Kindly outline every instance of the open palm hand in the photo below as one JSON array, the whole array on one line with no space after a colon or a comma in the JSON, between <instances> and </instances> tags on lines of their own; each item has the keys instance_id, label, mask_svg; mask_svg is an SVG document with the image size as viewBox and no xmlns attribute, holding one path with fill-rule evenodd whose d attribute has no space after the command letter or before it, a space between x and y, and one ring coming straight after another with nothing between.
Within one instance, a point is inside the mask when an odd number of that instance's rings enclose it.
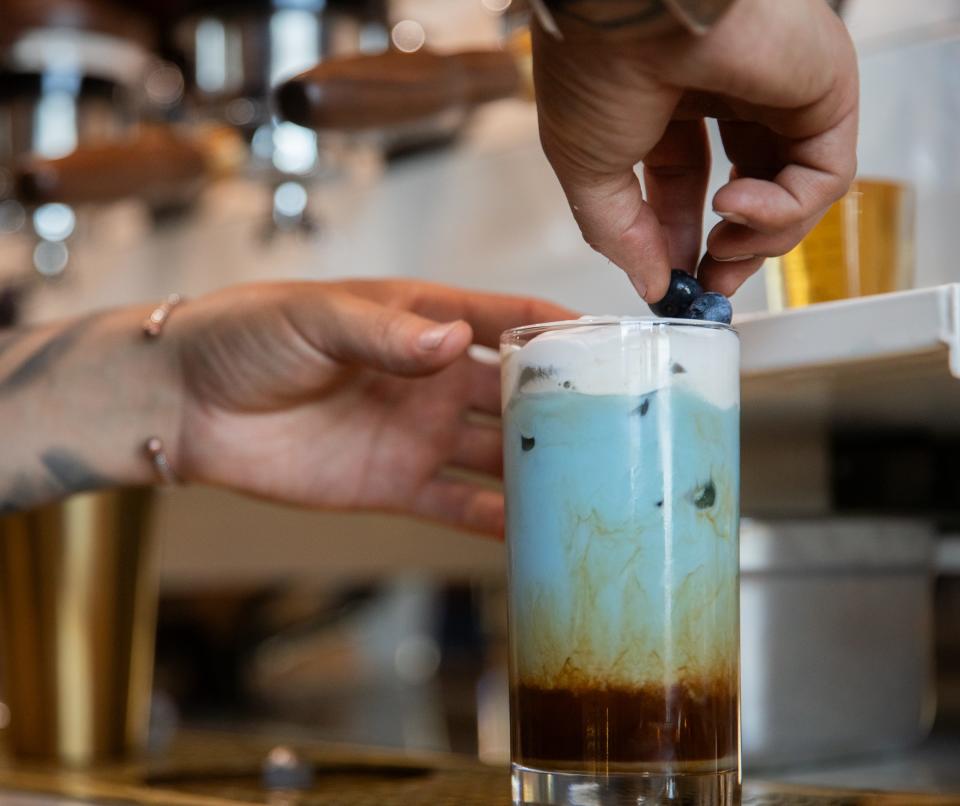
<instances>
[{"instance_id":1,"label":"open palm hand","mask_svg":"<svg viewBox=\"0 0 960 806\"><path fill-rule=\"evenodd\" d=\"M370 281L335 283L287 283L234 288L197 302L185 310L176 332L186 390L177 462L188 479L236 488L260 496L312 507L381 510L415 514L480 532L498 534L502 528L502 495L488 484L450 471L462 470L497 478L501 471L500 430L494 418L500 412L498 367L467 355L471 342L495 348L502 330L516 325L567 317L570 312L548 303L406 281Z\"/></svg>"}]
</instances>

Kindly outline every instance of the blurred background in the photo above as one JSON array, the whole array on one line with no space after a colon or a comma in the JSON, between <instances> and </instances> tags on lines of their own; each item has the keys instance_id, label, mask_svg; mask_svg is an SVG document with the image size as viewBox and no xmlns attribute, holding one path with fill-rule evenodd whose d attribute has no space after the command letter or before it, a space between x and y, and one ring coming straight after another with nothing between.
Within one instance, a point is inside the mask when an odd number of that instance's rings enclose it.
<instances>
[{"instance_id":1,"label":"blurred background","mask_svg":"<svg viewBox=\"0 0 960 806\"><path fill-rule=\"evenodd\" d=\"M499 291L541 295L593 314L647 314L623 275L584 244L539 144L529 79L528 8L524 0L115 0L0 0L0 327L29 323L180 293L192 297L230 284L255 280L403 276ZM102 527L144 547L135 569L119 560L103 574L135 576L149 593L133 628L156 638L131 644L150 672L135 678L150 689L150 746L157 751L182 727L461 752L498 764L508 756L504 547L395 516L309 514L203 489L159 490L134 520ZM771 444L768 430L745 431L744 546L758 547L744 562L744 665L757 675L744 683L746 762L754 768L803 772L812 764L845 762L851 781L876 781L878 753L902 753L926 740L922 764L955 755L960 709L960 537L954 469L955 439L931 439L923 423L881 435L850 428ZM791 307L873 293L938 286L958 280L953 223L960 217L960 1L923 0L909 4L851 0L841 10L858 45L863 86L859 184L799 249L753 277L733 301L742 320ZM291 77L320 65L313 82L353 75L360 55L401 78L397 98L378 91L318 110ZM783 737L784 674L798 662L798 645L821 659L802 678L817 681L809 696L838 700L823 713L801 715L814 726ZM862 690L865 670L849 666L851 634L873 637L857 650L863 664L892 670L852 715L842 712L846 687ZM960 776L935 768L930 787L960 787ZM714 189L729 171L714 133ZM778 548L826 536L821 549L798 554ZM845 266L840 286L822 282L821 266ZM405 76L403 56L439 54ZM833 541L842 531L848 549L837 566ZM809 604L823 595L830 604L818 615ZM0 729L17 704L7 695Z\"/></svg>"}]
</instances>

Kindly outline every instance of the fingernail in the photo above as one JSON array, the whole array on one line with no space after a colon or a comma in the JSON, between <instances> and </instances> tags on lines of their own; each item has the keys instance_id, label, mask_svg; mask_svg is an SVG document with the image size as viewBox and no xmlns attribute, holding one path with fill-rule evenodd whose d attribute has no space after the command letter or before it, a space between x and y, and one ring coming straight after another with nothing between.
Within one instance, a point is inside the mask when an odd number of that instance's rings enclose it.
<instances>
[{"instance_id":1,"label":"fingernail","mask_svg":"<svg viewBox=\"0 0 960 806\"><path fill-rule=\"evenodd\" d=\"M635 278L630 278L630 281L634 288L641 298L646 299L647 287L645 283L641 279Z\"/></svg>"},{"instance_id":2,"label":"fingernail","mask_svg":"<svg viewBox=\"0 0 960 806\"><path fill-rule=\"evenodd\" d=\"M437 350L452 330L455 329L459 322L455 321L449 323L432 327L422 332L419 338L419 346L425 350Z\"/></svg>"},{"instance_id":3,"label":"fingernail","mask_svg":"<svg viewBox=\"0 0 960 806\"><path fill-rule=\"evenodd\" d=\"M711 254L711 256L715 261L724 263L731 262L738 262L743 261L755 259L756 255L743 255L731 257L724 258L716 256Z\"/></svg>"},{"instance_id":4,"label":"fingernail","mask_svg":"<svg viewBox=\"0 0 960 806\"><path fill-rule=\"evenodd\" d=\"M729 223L747 226L749 222L743 215L737 213L720 211L719 210L715 213Z\"/></svg>"}]
</instances>

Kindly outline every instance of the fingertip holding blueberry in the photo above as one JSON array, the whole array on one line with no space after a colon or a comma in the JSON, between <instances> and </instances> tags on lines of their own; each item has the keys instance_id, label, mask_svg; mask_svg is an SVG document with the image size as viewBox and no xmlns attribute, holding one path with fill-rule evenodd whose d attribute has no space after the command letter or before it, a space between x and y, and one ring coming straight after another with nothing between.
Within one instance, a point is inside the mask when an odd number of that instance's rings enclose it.
<instances>
[{"instance_id":1,"label":"fingertip holding blueberry","mask_svg":"<svg viewBox=\"0 0 960 806\"><path fill-rule=\"evenodd\" d=\"M703 294L703 290L699 283L693 276L682 270L673 269L667 294L658 302L649 305L656 316L674 318L683 317L693 301Z\"/></svg>"},{"instance_id":2,"label":"fingertip holding blueberry","mask_svg":"<svg viewBox=\"0 0 960 806\"><path fill-rule=\"evenodd\" d=\"M733 312L731 302L723 295L716 292L706 292L691 303L686 316L691 319L710 321L729 325L732 321Z\"/></svg>"},{"instance_id":3,"label":"fingertip holding blueberry","mask_svg":"<svg viewBox=\"0 0 960 806\"><path fill-rule=\"evenodd\" d=\"M705 292L697 280L685 271L673 268L669 288L666 295L658 302L650 304L651 311L657 316L669 318L683 318L710 321L729 325L732 321L732 307L727 297L715 292Z\"/></svg>"}]
</instances>

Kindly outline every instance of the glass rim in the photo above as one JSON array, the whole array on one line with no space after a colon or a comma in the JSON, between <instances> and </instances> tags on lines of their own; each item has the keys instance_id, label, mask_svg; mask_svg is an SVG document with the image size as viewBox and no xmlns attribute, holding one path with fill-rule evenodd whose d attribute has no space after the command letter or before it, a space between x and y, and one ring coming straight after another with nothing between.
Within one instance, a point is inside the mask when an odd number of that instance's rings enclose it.
<instances>
[{"instance_id":1,"label":"glass rim","mask_svg":"<svg viewBox=\"0 0 960 806\"><path fill-rule=\"evenodd\" d=\"M739 335L734 326L712 321L650 316L623 317L611 316L598 316L572 320L560 320L551 322L537 323L510 328L502 332L500 338L501 343L513 340L533 334L589 326L606 326L617 325L621 326L674 327L682 326L729 332L739 339Z\"/></svg>"}]
</instances>

